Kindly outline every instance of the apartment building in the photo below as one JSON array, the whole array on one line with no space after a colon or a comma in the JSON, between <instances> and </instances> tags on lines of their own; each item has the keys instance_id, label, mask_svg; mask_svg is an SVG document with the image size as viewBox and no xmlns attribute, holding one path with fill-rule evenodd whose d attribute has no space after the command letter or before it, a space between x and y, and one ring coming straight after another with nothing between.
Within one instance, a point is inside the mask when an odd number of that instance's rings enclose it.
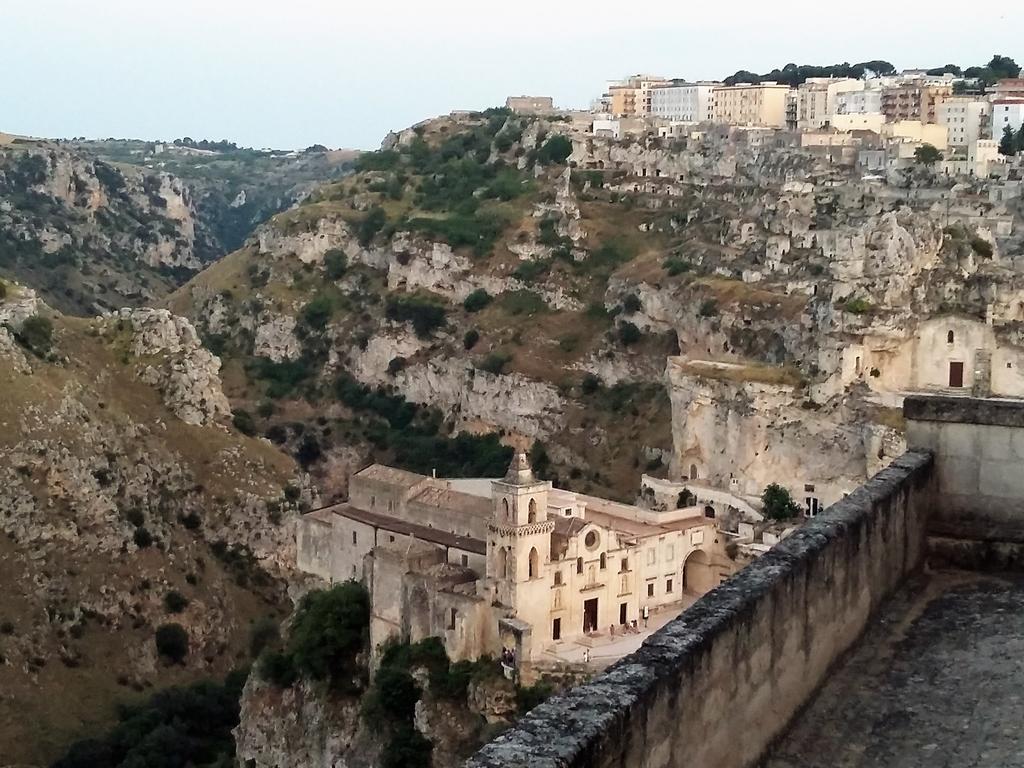
<instances>
[{"instance_id":1,"label":"apartment building","mask_svg":"<svg viewBox=\"0 0 1024 768\"><path fill-rule=\"evenodd\" d=\"M611 113L616 117L647 116L651 115L651 92L655 87L671 83L666 78L652 75L634 75L624 80L610 83L608 91L611 104Z\"/></svg>"},{"instance_id":2,"label":"apartment building","mask_svg":"<svg viewBox=\"0 0 1024 768\"><path fill-rule=\"evenodd\" d=\"M998 100L1010 98L1024 98L1024 78L1016 78L999 80L989 91L990 97L994 100Z\"/></svg>"},{"instance_id":3,"label":"apartment building","mask_svg":"<svg viewBox=\"0 0 1024 768\"><path fill-rule=\"evenodd\" d=\"M708 121L713 118L713 92L715 87L720 87L722 83L712 82L702 82L692 83L680 80L674 80L670 83L656 85L650 90L651 116L679 122L698 122Z\"/></svg>"},{"instance_id":4,"label":"apartment building","mask_svg":"<svg viewBox=\"0 0 1024 768\"><path fill-rule=\"evenodd\" d=\"M926 123L936 123L938 115L938 105L946 98L952 96L952 86L944 84L929 84L923 81L916 81L890 87L883 89L881 99L881 111L889 122L905 120L918 121Z\"/></svg>"},{"instance_id":5,"label":"apartment building","mask_svg":"<svg viewBox=\"0 0 1024 768\"><path fill-rule=\"evenodd\" d=\"M871 87L872 83L866 82L860 90L849 90L837 93L835 97L834 115L860 115L881 113L881 88Z\"/></svg>"},{"instance_id":6,"label":"apartment building","mask_svg":"<svg viewBox=\"0 0 1024 768\"><path fill-rule=\"evenodd\" d=\"M989 137L989 123L992 105L988 102L969 97L949 97L938 105L936 124L947 126L949 145L954 146L968 146L980 139Z\"/></svg>"},{"instance_id":7,"label":"apartment building","mask_svg":"<svg viewBox=\"0 0 1024 768\"><path fill-rule=\"evenodd\" d=\"M788 86L772 82L765 82L758 84L740 84L713 88L713 121L741 126L757 126L781 128L786 127L787 95L790 90Z\"/></svg>"},{"instance_id":8,"label":"apartment building","mask_svg":"<svg viewBox=\"0 0 1024 768\"><path fill-rule=\"evenodd\" d=\"M850 78L809 78L795 90L796 127L800 129L817 129L830 125L830 118L836 113L838 96L843 93L863 91L863 81Z\"/></svg>"},{"instance_id":9,"label":"apartment building","mask_svg":"<svg viewBox=\"0 0 1024 768\"><path fill-rule=\"evenodd\" d=\"M1019 132L1024 121L1024 98L1003 98L993 100L992 105L991 128L991 138L998 142L1002 137L1007 126L1015 132Z\"/></svg>"}]
</instances>

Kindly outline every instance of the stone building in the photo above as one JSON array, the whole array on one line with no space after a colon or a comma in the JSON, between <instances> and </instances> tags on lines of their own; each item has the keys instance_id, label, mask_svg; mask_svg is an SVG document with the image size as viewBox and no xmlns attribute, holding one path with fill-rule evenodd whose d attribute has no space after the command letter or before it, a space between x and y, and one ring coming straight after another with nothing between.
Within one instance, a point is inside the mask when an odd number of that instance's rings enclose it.
<instances>
[{"instance_id":1,"label":"stone building","mask_svg":"<svg viewBox=\"0 0 1024 768\"><path fill-rule=\"evenodd\" d=\"M525 114L534 115L552 113L554 110L553 98L549 96L537 97L539 96L509 96L506 100L506 108L519 114Z\"/></svg>"},{"instance_id":2,"label":"stone building","mask_svg":"<svg viewBox=\"0 0 1024 768\"><path fill-rule=\"evenodd\" d=\"M725 555L715 523L698 507L652 510L562 490L535 478L524 454L518 453L503 479L442 480L375 464L351 476L349 501L307 513L298 527L298 564L300 569L332 582L358 578L368 586L372 603L371 640L375 649L391 635L414 641L430 636L441 636L452 658L472 658L514 647L520 660L538 660L545 652L587 636L614 633L642 617L645 608L653 610L682 603L685 595L701 595L732 573L734 565Z\"/></svg>"}]
</instances>

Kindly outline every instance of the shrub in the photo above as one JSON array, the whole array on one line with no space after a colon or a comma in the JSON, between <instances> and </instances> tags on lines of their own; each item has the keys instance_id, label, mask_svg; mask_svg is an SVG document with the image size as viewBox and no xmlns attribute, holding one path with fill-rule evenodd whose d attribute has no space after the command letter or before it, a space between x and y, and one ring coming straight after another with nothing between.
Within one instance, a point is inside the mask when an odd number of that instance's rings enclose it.
<instances>
[{"instance_id":1,"label":"shrub","mask_svg":"<svg viewBox=\"0 0 1024 768\"><path fill-rule=\"evenodd\" d=\"M970 243L973 250L981 256L988 258L992 257L993 253L993 247L988 241L978 236L971 237Z\"/></svg>"},{"instance_id":2,"label":"shrub","mask_svg":"<svg viewBox=\"0 0 1024 768\"><path fill-rule=\"evenodd\" d=\"M624 313L627 314L633 314L642 310L642 304L638 296L634 294L628 294L623 300L622 304Z\"/></svg>"},{"instance_id":3,"label":"shrub","mask_svg":"<svg viewBox=\"0 0 1024 768\"><path fill-rule=\"evenodd\" d=\"M292 686L298 678L298 673L292 658L289 654L276 651L270 651L262 654L257 668L261 678L272 685L279 688L286 688Z\"/></svg>"},{"instance_id":4,"label":"shrub","mask_svg":"<svg viewBox=\"0 0 1024 768\"><path fill-rule=\"evenodd\" d=\"M153 537L146 527L140 526L134 531L133 540L136 546L141 549L147 548L153 544Z\"/></svg>"},{"instance_id":5,"label":"shrub","mask_svg":"<svg viewBox=\"0 0 1024 768\"><path fill-rule=\"evenodd\" d=\"M503 293L500 298L501 305L508 313L514 316L538 314L547 311L547 305L538 293L528 290L517 290Z\"/></svg>"},{"instance_id":6,"label":"shrub","mask_svg":"<svg viewBox=\"0 0 1024 768\"><path fill-rule=\"evenodd\" d=\"M170 613L179 614L188 606L190 601L186 596L175 590L171 590L165 594L163 602L166 610Z\"/></svg>"},{"instance_id":7,"label":"shrub","mask_svg":"<svg viewBox=\"0 0 1024 768\"><path fill-rule=\"evenodd\" d=\"M550 262L545 260L533 260L523 262L516 267L512 274L517 279L523 282L530 283L547 274L550 268Z\"/></svg>"},{"instance_id":8,"label":"shrub","mask_svg":"<svg viewBox=\"0 0 1024 768\"><path fill-rule=\"evenodd\" d=\"M463 341L465 350L470 350L476 345L479 340L480 336L479 332L475 329L470 329L465 333Z\"/></svg>"},{"instance_id":9,"label":"shrub","mask_svg":"<svg viewBox=\"0 0 1024 768\"><path fill-rule=\"evenodd\" d=\"M498 375L504 372L505 368L512 359L512 355L502 352L492 352L475 366L480 370L493 374Z\"/></svg>"},{"instance_id":10,"label":"shrub","mask_svg":"<svg viewBox=\"0 0 1024 768\"><path fill-rule=\"evenodd\" d=\"M703 300L698 310L698 317L712 317L718 315L718 305L716 300L712 298Z\"/></svg>"},{"instance_id":11,"label":"shrub","mask_svg":"<svg viewBox=\"0 0 1024 768\"><path fill-rule=\"evenodd\" d=\"M541 146L537 153L537 161L543 165L563 165L572 152L572 141L567 137L562 135L558 135L550 138Z\"/></svg>"},{"instance_id":12,"label":"shrub","mask_svg":"<svg viewBox=\"0 0 1024 768\"><path fill-rule=\"evenodd\" d=\"M341 278L347 270L347 258L344 252L340 249L331 249L326 252L324 258L324 266L327 277L332 280L336 280Z\"/></svg>"},{"instance_id":13,"label":"shrub","mask_svg":"<svg viewBox=\"0 0 1024 768\"><path fill-rule=\"evenodd\" d=\"M786 520L797 516L801 510L794 501L789 491L785 488L775 483L771 483L764 490L762 494L763 512L766 517L773 520Z\"/></svg>"},{"instance_id":14,"label":"shrub","mask_svg":"<svg viewBox=\"0 0 1024 768\"><path fill-rule=\"evenodd\" d=\"M198 530L200 527L202 522L200 517L194 510L188 513L183 515L179 518L183 526L188 530Z\"/></svg>"},{"instance_id":15,"label":"shrub","mask_svg":"<svg viewBox=\"0 0 1024 768\"><path fill-rule=\"evenodd\" d=\"M427 338L432 335L433 331L444 325L446 313L445 308L435 301L415 296L399 296L389 298L386 307L386 317L390 320L400 322L410 322L419 338Z\"/></svg>"},{"instance_id":16,"label":"shrub","mask_svg":"<svg viewBox=\"0 0 1024 768\"><path fill-rule=\"evenodd\" d=\"M375 206L368 211L367 214L359 224L357 228L357 235L359 243L364 247L369 246L378 233L383 230L387 223L387 217L385 212L380 206Z\"/></svg>"},{"instance_id":17,"label":"shrub","mask_svg":"<svg viewBox=\"0 0 1024 768\"><path fill-rule=\"evenodd\" d=\"M180 663L187 655L189 651L189 639L187 631L178 623L167 623L157 628L155 635L155 642L157 653L174 663Z\"/></svg>"},{"instance_id":18,"label":"shrub","mask_svg":"<svg viewBox=\"0 0 1024 768\"><path fill-rule=\"evenodd\" d=\"M478 288L469 294L463 302L464 309L468 312L476 312L482 310L492 302L493 298L484 288Z\"/></svg>"},{"instance_id":19,"label":"shrub","mask_svg":"<svg viewBox=\"0 0 1024 768\"><path fill-rule=\"evenodd\" d=\"M534 685L526 687L520 687L516 689L516 700L518 708L520 714L524 714L543 702L551 696L553 692L553 688L548 684L543 682L539 682Z\"/></svg>"},{"instance_id":20,"label":"shrub","mask_svg":"<svg viewBox=\"0 0 1024 768\"><path fill-rule=\"evenodd\" d=\"M601 388L602 384L601 379L597 376L591 373L585 374L581 383L581 390L584 395L590 395L596 393Z\"/></svg>"},{"instance_id":21,"label":"shrub","mask_svg":"<svg viewBox=\"0 0 1024 768\"><path fill-rule=\"evenodd\" d=\"M317 296L304 306L300 312L300 320L304 325L313 330L324 330L334 311L334 304L330 297L322 294Z\"/></svg>"},{"instance_id":22,"label":"shrub","mask_svg":"<svg viewBox=\"0 0 1024 768\"><path fill-rule=\"evenodd\" d=\"M256 434L256 425L252 416L248 411L241 409L237 409L233 411L232 422L235 428L240 432L248 436L252 436Z\"/></svg>"},{"instance_id":23,"label":"shrub","mask_svg":"<svg viewBox=\"0 0 1024 768\"><path fill-rule=\"evenodd\" d=\"M333 686L344 689L348 688L357 670L355 657L363 649L369 624L369 599L365 588L352 580L325 590L309 592L302 598L296 611L288 644L288 650L298 673L313 679L330 679Z\"/></svg>"},{"instance_id":24,"label":"shrub","mask_svg":"<svg viewBox=\"0 0 1024 768\"><path fill-rule=\"evenodd\" d=\"M38 356L44 356L50 351L52 344L53 326L52 321L48 318L36 315L26 319L16 334L16 339L27 349Z\"/></svg>"},{"instance_id":25,"label":"shrub","mask_svg":"<svg viewBox=\"0 0 1024 768\"><path fill-rule=\"evenodd\" d=\"M401 356L396 356L390 360L387 369L387 374L392 377L405 368L408 362L406 358Z\"/></svg>"},{"instance_id":26,"label":"shrub","mask_svg":"<svg viewBox=\"0 0 1024 768\"><path fill-rule=\"evenodd\" d=\"M415 712L415 705L420 696L420 690L412 676L408 671L397 666L389 665L381 667L375 681L375 690L374 703L380 713L394 720L411 720Z\"/></svg>"},{"instance_id":27,"label":"shrub","mask_svg":"<svg viewBox=\"0 0 1024 768\"><path fill-rule=\"evenodd\" d=\"M259 658L266 649L276 647L280 641L280 630L276 621L269 616L265 616L255 621L250 629L249 644L250 657L254 659Z\"/></svg>"},{"instance_id":28,"label":"shrub","mask_svg":"<svg viewBox=\"0 0 1024 768\"><path fill-rule=\"evenodd\" d=\"M860 298L851 298L846 300L842 306L843 310L849 313L857 315L862 315L869 312L874 308L870 301Z\"/></svg>"},{"instance_id":29,"label":"shrub","mask_svg":"<svg viewBox=\"0 0 1024 768\"><path fill-rule=\"evenodd\" d=\"M630 346L640 341L642 337L642 333L638 327L632 323L627 321L622 321L618 327L618 333L619 339L623 345Z\"/></svg>"},{"instance_id":30,"label":"shrub","mask_svg":"<svg viewBox=\"0 0 1024 768\"><path fill-rule=\"evenodd\" d=\"M381 768L429 768L432 764L432 743L421 734L412 724L404 723L394 728L390 738L381 751Z\"/></svg>"},{"instance_id":31,"label":"shrub","mask_svg":"<svg viewBox=\"0 0 1024 768\"><path fill-rule=\"evenodd\" d=\"M399 152L392 150L381 150L379 151L364 153L357 158L355 165L357 171L387 171L392 170L398 167L401 161L401 156Z\"/></svg>"}]
</instances>

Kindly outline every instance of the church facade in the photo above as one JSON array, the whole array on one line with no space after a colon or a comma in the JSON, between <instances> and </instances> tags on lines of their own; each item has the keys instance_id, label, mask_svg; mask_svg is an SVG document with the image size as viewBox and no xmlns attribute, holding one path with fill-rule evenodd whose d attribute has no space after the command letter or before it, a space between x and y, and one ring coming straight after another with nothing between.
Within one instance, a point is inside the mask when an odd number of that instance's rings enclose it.
<instances>
[{"instance_id":1,"label":"church facade","mask_svg":"<svg viewBox=\"0 0 1024 768\"><path fill-rule=\"evenodd\" d=\"M617 633L648 611L655 611L708 591L733 571L714 522L693 508L657 511L558 489L534 476L524 454L517 453L503 479L442 480L375 464L351 476L348 502L309 512L299 521L298 562L300 569L331 582L353 579L364 581L372 597L371 639L375 647L393 635L413 642L433 634L442 638L452 659L472 658L514 647L520 660L537 660L560 645L589 636Z\"/></svg>"}]
</instances>

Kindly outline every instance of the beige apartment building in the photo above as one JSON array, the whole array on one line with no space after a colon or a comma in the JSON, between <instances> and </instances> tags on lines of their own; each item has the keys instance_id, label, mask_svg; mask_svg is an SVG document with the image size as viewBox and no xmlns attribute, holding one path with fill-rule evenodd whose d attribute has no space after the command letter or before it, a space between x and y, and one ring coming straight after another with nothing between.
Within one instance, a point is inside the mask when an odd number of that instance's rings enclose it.
<instances>
[{"instance_id":1,"label":"beige apartment building","mask_svg":"<svg viewBox=\"0 0 1024 768\"><path fill-rule=\"evenodd\" d=\"M981 139L990 137L990 126L991 106L989 102L969 97L950 97L938 105L936 122L947 127L949 144L953 146L968 146Z\"/></svg>"},{"instance_id":2,"label":"beige apartment building","mask_svg":"<svg viewBox=\"0 0 1024 768\"><path fill-rule=\"evenodd\" d=\"M715 88L713 94L713 118L715 122L741 126L752 126L782 128L786 128L786 116L787 96L791 90L788 86L772 82L765 82L758 84L740 84Z\"/></svg>"},{"instance_id":3,"label":"beige apartment building","mask_svg":"<svg viewBox=\"0 0 1024 768\"><path fill-rule=\"evenodd\" d=\"M920 80L883 89L881 100L881 110L888 122L893 122L905 120L933 123L938 122L938 107L944 100L952 95L952 86L943 84L928 84Z\"/></svg>"},{"instance_id":4,"label":"beige apartment building","mask_svg":"<svg viewBox=\"0 0 1024 768\"><path fill-rule=\"evenodd\" d=\"M837 96L841 93L864 91L864 81L848 78L810 78L797 88L793 96L795 104L795 127L801 129L816 129L828 126L837 110Z\"/></svg>"},{"instance_id":5,"label":"beige apartment building","mask_svg":"<svg viewBox=\"0 0 1024 768\"><path fill-rule=\"evenodd\" d=\"M651 92L654 88L670 83L666 78L653 75L641 75L637 74L621 81L614 82L609 85L608 94L611 106L611 115L618 117L645 116L651 115Z\"/></svg>"}]
</instances>

